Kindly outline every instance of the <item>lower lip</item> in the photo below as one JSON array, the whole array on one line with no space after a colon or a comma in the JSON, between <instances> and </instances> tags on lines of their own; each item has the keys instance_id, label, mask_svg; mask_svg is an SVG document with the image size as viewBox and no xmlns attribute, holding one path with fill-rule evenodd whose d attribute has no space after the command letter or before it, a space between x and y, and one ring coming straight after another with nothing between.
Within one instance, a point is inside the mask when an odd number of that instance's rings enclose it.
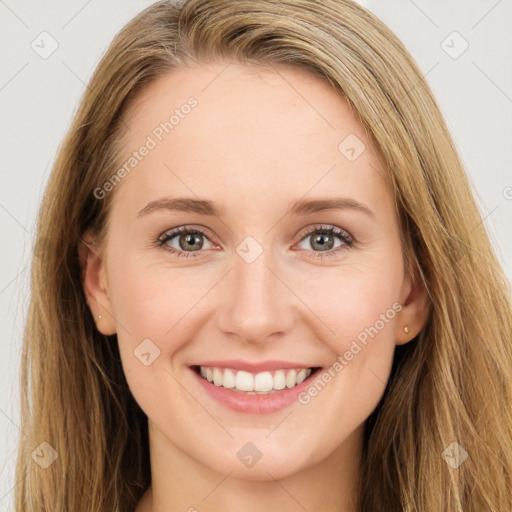
<instances>
[{"instance_id":1,"label":"lower lip","mask_svg":"<svg viewBox=\"0 0 512 512\"><path fill-rule=\"evenodd\" d=\"M298 395L310 386L311 382L311 374L306 380L292 388L286 388L268 394L252 395L238 392L221 386L217 386L204 379L189 367L189 369L199 384L206 392L210 396L218 402L232 410L239 412L255 414L269 414L285 408L294 402L298 400Z\"/></svg>"}]
</instances>

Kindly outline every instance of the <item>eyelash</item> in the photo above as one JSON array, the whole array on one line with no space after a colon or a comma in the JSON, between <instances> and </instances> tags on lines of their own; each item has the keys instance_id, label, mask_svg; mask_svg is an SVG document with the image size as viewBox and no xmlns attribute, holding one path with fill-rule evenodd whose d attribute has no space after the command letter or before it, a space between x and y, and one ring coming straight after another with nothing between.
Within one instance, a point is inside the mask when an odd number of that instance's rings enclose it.
<instances>
[{"instance_id":1,"label":"eyelash","mask_svg":"<svg viewBox=\"0 0 512 512\"><path fill-rule=\"evenodd\" d=\"M304 233L300 240L301 241L308 236L314 233L325 234L332 237L336 237L344 243L341 246L327 251L313 251L314 255L311 257L320 259L332 257L341 251L343 251L353 246L355 240L347 231L330 225L316 225L307 229L306 233ZM201 257L201 251L183 251L172 248L166 245L168 241L174 238L178 235L185 234L199 234L209 239L206 231L201 228L180 227L163 233L154 241L154 245L179 257Z\"/></svg>"}]
</instances>

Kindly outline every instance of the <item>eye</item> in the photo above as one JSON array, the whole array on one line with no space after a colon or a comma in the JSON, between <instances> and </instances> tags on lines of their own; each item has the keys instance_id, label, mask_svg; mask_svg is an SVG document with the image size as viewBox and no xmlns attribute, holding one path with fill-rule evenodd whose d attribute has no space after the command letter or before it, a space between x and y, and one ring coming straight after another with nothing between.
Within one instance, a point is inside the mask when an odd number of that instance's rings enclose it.
<instances>
[{"instance_id":1,"label":"eye","mask_svg":"<svg viewBox=\"0 0 512 512\"><path fill-rule=\"evenodd\" d=\"M166 232L159 236L156 241L156 245L163 249L176 254L180 257L195 257L200 256L200 250L204 248L204 240L206 239L210 245L211 242L203 229L199 228L180 227ZM212 247L206 247L207 249Z\"/></svg>"},{"instance_id":2,"label":"eye","mask_svg":"<svg viewBox=\"0 0 512 512\"><path fill-rule=\"evenodd\" d=\"M202 228L192 228L189 226L183 226L163 233L154 241L155 245L167 251L175 254L179 257L196 257L201 256L201 249L208 249L212 247L212 243L206 233ZM299 247L302 249L313 250L313 258L325 258L337 255L341 251L346 250L352 246L354 242L353 237L345 230L329 225L316 225L308 228L300 243L304 243L310 237L309 247ZM204 247L204 240L207 240L207 247ZM340 243L335 247L336 238Z\"/></svg>"},{"instance_id":3,"label":"eye","mask_svg":"<svg viewBox=\"0 0 512 512\"><path fill-rule=\"evenodd\" d=\"M353 245L354 241L353 237L345 230L329 225L316 225L309 228L308 229L305 236L301 239L301 243L304 243L309 237L309 242L305 243L310 247L300 247L303 249L313 249L313 258L324 258L334 256L340 252L348 249ZM338 246L335 247L336 238L340 242Z\"/></svg>"}]
</instances>

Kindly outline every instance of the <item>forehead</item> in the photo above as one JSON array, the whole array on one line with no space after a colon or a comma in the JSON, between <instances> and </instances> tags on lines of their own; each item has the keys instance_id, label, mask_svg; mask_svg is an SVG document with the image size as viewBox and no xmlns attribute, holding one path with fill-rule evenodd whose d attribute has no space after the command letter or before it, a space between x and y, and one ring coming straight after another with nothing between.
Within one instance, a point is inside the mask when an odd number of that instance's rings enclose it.
<instances>
[{"instance_id":1,"label":"forehead","mask_svg":"<svg viewBox=\"0 0 512 512\"><path fill-rule=\"evenodd\" d=\"M158 195L163 187L172 194L174 188L203 197L221 189L226 200L244 195L247 200L258 194L278 194L288 199L296 199L314 189L319 193L342 187L355 195L355 187L366 190L366 195L381 196L385 191L385 171L379 152L346 100L328 82L301 69L284 66L251 66L225 62L176 69L157 79L142 91L136 99L126 119L129 130L123 144L123 163L137 150L144 145L153 147L136 164L126 181L131 183L132 194Z\"/></svg>"}]
</instances>

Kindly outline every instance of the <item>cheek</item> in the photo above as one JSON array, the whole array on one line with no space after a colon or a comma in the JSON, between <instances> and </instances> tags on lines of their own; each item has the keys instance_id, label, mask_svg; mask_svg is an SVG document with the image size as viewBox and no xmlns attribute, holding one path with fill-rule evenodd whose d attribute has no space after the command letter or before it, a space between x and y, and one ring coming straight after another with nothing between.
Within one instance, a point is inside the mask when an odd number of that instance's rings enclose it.
<instances>
[{"instance_id":1,"label":"cheek","mask_svg":"<svg viewBox=\"0 0 512 512\"><path fill-rule=\"evenodd\" d=\"M397 314L401 307L398 301L403 276L400 266L388 264L387 266L375 265L355 265L337 268L321 269L313 275L302 278L295 288L296 292L309 307L323 327L318 332L338 355L350 349L352 341L358 340L362 346L370 346L372 340L379 340L380 345L386 345L388 349L394 344L394 329Z\"/></svg>"},{"instance_id":2,"label":"cheek","mask_svg":"<svg viewBox=\"0 0 512 512\"><path fill-rule=\"evenodd\" d=\"M110 298L118 326L117 335L122 364L129 388L138 404L150 418L159 418L164 409L161 404L180 403L182 392L173 377L170 357L191 338L181 328L185 325L186 313L194 304L194 289L184 291L181 287L181 281L176 280L179 271L157 269L135 257L116 260L120 263L112 266L109 273L109 281L111 292Z\"/></svg>"},{"instance_id":3,"label":"cheek","mask_svg":"<svg viewBox=\"0 0 512 512\"><path fill-rule=\"evenodd\" d=\"M399 300L403 276L400 251L389 251L386 258L383 252L371 261L359 262L338 268L324 269L303 279L296 291L317 317L310 325L316 325L316 333L323 345L330 347L331 364L318 385L310 387L303 397L304 405L314 402L319 411L331 410L333 422L349 411L355 421L368 416L378 403L389 378L396 342L395 336L397 316L402 307ZM330 390L324 394L324 387Z\"/></svg>"},{"instance_id":4,"label":"cheek","mask_svg":"<svg viewBox=\"0 0 512 512\"><path fill-rule=\"evenodd\" d=\"M168 334L173 326L186 312L185 306L188 302L187 295L176 281L176 273L171 271L167 273L147 265L136 257L114 258L110 260L116 262L109 267L109 279L110 299L118 327L118 335L119 347L126 371L134 365L137 369L140 362L133 358L138 356L138 350L148 349L153 359L155 355L167 353L172 348L163 345L163 341L168 344L173 342L174 337Z\"/></svg>"},{"instance_id":5,"label":"cheek","mask_svg":"<svg viewBox=\"0 0 512 512\"><path fill-rule=\"evenodd\" d=\"M322 437L331 440L328 444L315 440L315 457L327 454L333 445L339 444L366 420L375 409L385 391L392 365L395 345L394 335L397 310L401 307L396 301L394 308L392 294L388 292L379 295L375 286L364 286L360 281L352 285L346 280L347 298L342 295L331 296L331 300L338 300L337 307L330 306L331 321L327 321L336 334L323 337L323 343L329 346L333 355L329 366L321 372L299 396L298 400L301 405L295 419L306 423L312 417L322 417ZM325 301L326 306L332 303Z\"/></svg>"}]
</instances>

